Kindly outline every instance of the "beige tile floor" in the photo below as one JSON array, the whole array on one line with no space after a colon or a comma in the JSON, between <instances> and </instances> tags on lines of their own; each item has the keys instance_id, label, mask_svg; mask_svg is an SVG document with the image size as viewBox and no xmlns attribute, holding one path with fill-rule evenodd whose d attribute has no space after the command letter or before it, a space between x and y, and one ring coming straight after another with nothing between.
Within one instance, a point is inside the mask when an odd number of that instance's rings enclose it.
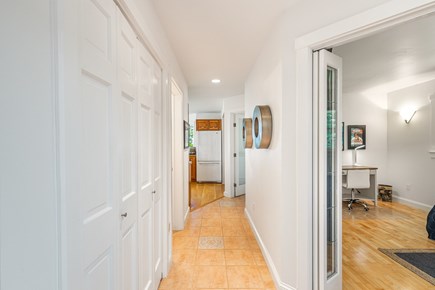
<instances>
[{"instance_id":1,"label":"beige tile floor","mask_svg":"<svg viewBox=\"0 0 435 290\"><path fill-rule=\"evenodd\" d=\"M244 215L244 196L233 199L225 198L218 200L190 213L185 230L173 233L173 264L168 277L162 280L159 289L183 290L192 289L198 290L203 289L232 289L245 290L258 289L269 290L276 289L260 249L251 230L248 222Z\"/></svg>"}]
</instances>

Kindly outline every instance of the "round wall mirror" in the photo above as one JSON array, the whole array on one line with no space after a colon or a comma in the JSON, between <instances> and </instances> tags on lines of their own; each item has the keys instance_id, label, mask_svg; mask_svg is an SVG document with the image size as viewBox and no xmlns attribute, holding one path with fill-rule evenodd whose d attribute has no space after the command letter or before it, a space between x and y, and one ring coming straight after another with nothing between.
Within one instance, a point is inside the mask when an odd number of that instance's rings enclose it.
<instances>
[{"instance_id":1,"label":"round wall mirror","mask_svg":"<svg viewBox=\"0 0 435 290\"><path fill-rule=\"evenodd\" d=\"M252 132L252 119L248 118L244 118L243 121L243 138L244 148L252 148L253 143Z\"/></svg>"},{"instance_id":2,"label":"round wall mirror","mask_svg":"<svg viewBox=\"0 0 435 290\"><path fill-rule=\"evenodd\" d=\"M254 110L253 117L254 122L253 126L254 134L254 140L255 148L260 149L267 149L270 145L272 137L272 116L271 111L269 106L256 106Z\"/></svg>"}]
</instances>

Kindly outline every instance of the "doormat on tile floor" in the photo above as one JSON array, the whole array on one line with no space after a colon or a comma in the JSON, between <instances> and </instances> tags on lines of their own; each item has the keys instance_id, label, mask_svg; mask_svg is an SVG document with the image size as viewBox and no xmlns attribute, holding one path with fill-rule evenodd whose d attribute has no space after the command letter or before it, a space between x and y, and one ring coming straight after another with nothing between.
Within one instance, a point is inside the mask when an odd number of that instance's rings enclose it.
<instances>
[{"instance_id":1,"label":"doormat on tile floor","mask_svg":"<svg viewBox=\"0 0 435 290\"><path fill-rule=\"evenodd\" d=\"M435 286L435 249L378 249L383 253L401 265L410 270Z\"/></svg>"}]
</instances>

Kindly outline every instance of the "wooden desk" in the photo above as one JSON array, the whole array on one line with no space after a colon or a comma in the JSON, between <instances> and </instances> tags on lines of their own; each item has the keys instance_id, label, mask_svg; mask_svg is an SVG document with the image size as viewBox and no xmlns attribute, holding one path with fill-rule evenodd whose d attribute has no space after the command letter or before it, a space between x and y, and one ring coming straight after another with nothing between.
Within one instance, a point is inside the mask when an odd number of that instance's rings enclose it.
<instances>
[{"instance_id":1,"label":"wooden desk","mask_svg":"<svg viewBox=\"0 0 435 290\"><path fill-rule=\"evenodd\" d=\"M369 166L362 166L346 165L342 165L342 183L347 183L347 174L349 170L368 169L370 170L370 188L364 189L358 189L361 193L360 195L359 193L355 194L356 199L357 198L371 200L373 201L375 206L377 206L377 167ZM343 187L342 190L342 197L348 199L351 195L351 190Z\"/></svg>"}]
</instances>

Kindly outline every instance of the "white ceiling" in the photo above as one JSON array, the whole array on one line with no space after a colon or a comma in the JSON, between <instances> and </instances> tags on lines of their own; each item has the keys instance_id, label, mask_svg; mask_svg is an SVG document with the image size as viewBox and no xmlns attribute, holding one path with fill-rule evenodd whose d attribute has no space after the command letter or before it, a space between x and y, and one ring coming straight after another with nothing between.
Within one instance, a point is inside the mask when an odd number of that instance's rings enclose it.
<instances>
[{"instance_id":1,"label":"white ceiling","mask_svg":"<svg viewBox=\"0 0 435 290\"><path fill-rule=\"evenodd\" d=\"M244 82L259 53L267 38L269 32L281 13L299 0L152 0L163 26L167 33L169 40L178 60L189 87L190 112L211 111L220 111L222 105L217 99L243 94L244 90ZM221 84L217 85L210 83L213 78L221 79Z\"/></svg>"},{"instance_id":2,"label":"white ceiling","mask_svg":"<svg viewBox=\"0 0 435 290\"><path fill-rule=\"evenodd\" d=\"M407 87L431 80L435 78L435 15L430 15L392 28L371 36L334 48L333 53L343 57L343 93L360 93L380 96Z\"/></svg>"}]
</instances>

